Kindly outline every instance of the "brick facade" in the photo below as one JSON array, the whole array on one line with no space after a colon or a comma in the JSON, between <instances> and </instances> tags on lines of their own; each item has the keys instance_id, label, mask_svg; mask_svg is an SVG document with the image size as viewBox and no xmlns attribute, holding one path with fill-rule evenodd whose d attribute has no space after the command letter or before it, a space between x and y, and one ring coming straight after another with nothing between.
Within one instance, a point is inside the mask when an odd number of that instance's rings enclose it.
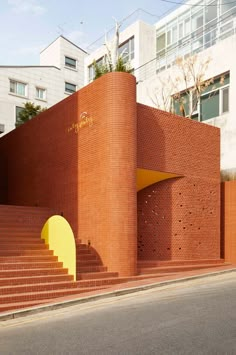
<instances>
[{"instance_id":1,"label":"brick facade","mask_svg":"<svg viewBox=\"0 0 236 355\"><path fill-rule=\"evenodd\" d=\"M236 263L236 181L228 181L221 184L221 236L222 236L221 240L222 258L225 258L225 261L233 263Z\"/></svg>"},{"instance_id":2,"label":"brick facade","mask_svg":"<svg viewBox=\"0 0 236 355\"><path fill-rule=\"evenodd\" d=\"M138 193L138 254L140 259L174 260L220 258L220 203L219 142L220 136L219 129L203 124L142 105L138 105L138 167L142 168L174 173L181 177L163 181L146 188Z\"/></svg>"},{"instance_id":3,"label":"brick facade","mask_svg":"<svg viewBox=\"0 0 236 355\"><path fill-rule=\"evenodd\" d=\"M117 271L122 275L132 275L136 274L137 252L137 243L139 247L139 257L143 259L157 259L161 260L219 258L219 217L220 201L219 178L219 130L215 128L179 117L136 103L136 85L134 76L124 73L110 73L87 86L2 138L0 142L1 169L0 180L0 203L51 207L62 213L71 225L76 238L94 248L109 271ZM138 193L138 239L137 235L137 210L136 167L164 172L174 173L181 177L160 182L143 190Z\"/></svg>"}]
</instances>

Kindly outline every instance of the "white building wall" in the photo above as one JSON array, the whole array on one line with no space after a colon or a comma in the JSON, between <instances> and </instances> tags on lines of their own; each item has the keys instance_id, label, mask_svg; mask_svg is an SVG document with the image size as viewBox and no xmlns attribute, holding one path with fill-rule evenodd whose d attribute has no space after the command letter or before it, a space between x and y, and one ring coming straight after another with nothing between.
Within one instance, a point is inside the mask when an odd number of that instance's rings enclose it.
<instances>
[{"instance_id":1,"label":"white building wall","mask_svg":"<svg viewBox=\"0 0 236 355\"><path fill-rule=\"evenodd\" d=\"M77 86L77 90L84 85L84 58L88 55L85 51L78 47L68 40L61 36L60 35L53 43L40 53L40 65L51 65L56 66L61 69L64 74L64 78L65 82L68 82ZM70 68L65 65L65 56L76 60L77 68Z\"/></svg>"},{"instance_id":2,"label":"white building wall","mask_svg":"<svg viewBox=\"0 0 236 355\"><path fill-rule=\"evenodd\" d=\"M205 124L209 124L221 128L221 170L236 168L236 105L234 105L234 99L236 92L236 34L224 40L204 51L198 54L199 61L203 62L208 58L210 58L210 62L205 74L205 79L213 78L221 74L230 71L230 77L229 106L229 112L221 116L204 121ZM137 98L138 102L151 106L157 107L161 109L165 109L165 107L160 107L155 99L155 92L160 95L161 83L164 83L164 88L166 88L168 93L168 77L171 76L173 79L176 75L176 68L174 66L169 69L148 78L140 81L137 86ZM169 91L170 95L176 93ZM184 84L180 89L185 89Z\"/></svg>"},{"instance_id":3,"label":"white building wall","mask_svg":"<svg viewBox=\"0 0 236 355\"><path fill-rule=\"evenodd\" d=\"M23 107L24 103L29 101L41 106L48 108L56 103L65 97L64 92L64 82L62 74L58 68L52 67L0 67L0 119L0 123L5 125L5 134L15 128L16 106ZM14 94L10 92L10 79L27 84L27 96L25 97ZM46 89L46 99L43 100L36 98L36 87L38 87Z\"/></svg>"},{"instance_id":4,"label":"white building wall","mask_svg":"<svg viewBox=\"0 0 236 355\"><path fill-rule=\"evenodd\" d=\"M60 38L59 36L56 40L43 50L41 51L40 56L40 65L43 66L55 66L59 68L61 68L61 60L60 53L61 47Z\"/></svg>"},{"instance_id":5,"label":"white building wall","mask_svg":"<svg viewBox=\"0 0 236 355\"><path fill-rule=\"evenodd\" d=\"M129 64L132 69L140 68L139 67L155 57L155 27L151 25L145 23L141 21L137 21L120 33L119 40L120 46L129 39L134 37L134 49L135 53L134 57ZM104 56L107 52L106 46L104 45L96 50L85 58L85 74L84 72L85 80L85 85L89 83L88 68L93 62L98 60ZM138 70L135 74L138 81Z\"/></svg>"},{"instance_id":6,"label":"white building wall","mask_svg":"<svg viewBox=\"0 0 236 355\"><path fill-rule=\"evenodd\" d=\"M21 107L27 102L32 102L43 107L50 107L70 95L65 89L65 82L76 85L77 90L83 86L84 82L84 59L87 55L87 53L62 36L60 36L44 50L40 53L40 66L4 66L0 67L0 124L6 125L4 135L15 128L16 110L16 106ZM10 92L10 79L19 82L27 84L27 96L23 97ZM65 66L65 55L76 60L77 64L75 69ZM46 96L45 100L36 99L36 87L46 90Z\"/></svg>"}]
</instances>

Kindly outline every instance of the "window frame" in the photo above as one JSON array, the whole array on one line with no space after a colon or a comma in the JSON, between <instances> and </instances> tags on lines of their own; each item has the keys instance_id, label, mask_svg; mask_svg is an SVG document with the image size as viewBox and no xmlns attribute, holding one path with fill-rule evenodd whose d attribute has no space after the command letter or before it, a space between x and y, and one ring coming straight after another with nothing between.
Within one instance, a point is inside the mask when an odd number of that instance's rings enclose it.
<instances>
[{"instance_id":1,"label":"window frame","mask_svg":"<svg viewBox=\"0 0 236 355\"><path fill-rule=\"evenodd\" d=\"M41 88L43 87L36 86L35 89L35 98L38 100L43 101L47 101L47 92L46 88ZM41 97L37 95L37 91L44 91L45 95L44 94L42 99Z\"/></svg>"},{"instance_id":2,"label":"window frame","mask_svg":"<svg viewBox=\"0 0 236 355\"><path fill-rule=\"evenodd\" d=\"M17 81L19 80L9 78L9 82L10 86L9 90L9 94L22 97L27 98L28 96L28 83L21 81ZM18 86L19 84L22 85L24 85L24 95L20 94L18 90ZM14 86L14 91L11 90L12 83Z\"/></svg>"},{"instance_id":3,"label":"window frame","mask_svg":"<svg viewBox=\"0 0 236 355\"><path fill-rule=\"evenodd\" d=\"M18 111L22 111L24 108L25 107L21 107L17 105L15 105L15 122L17 122L19 112L17 113L18 110L16 109L21 109Z\"/></svg>"},{"instance_id":4,"label":"window frame","mask_svg":"<svg viewBox=\"0 0 236 355\"><path fill-rule=\"evenodd\" d=\"M64 64L66 68L74 70L77 70L78 65L77 64L77 59L70 57L66 55L64 57L65 61ZM66 59L68 59L72 61L74 61L75 64L73 65L66 61Z\"/></svg>"},{"instance_id":5,"label":"window frame","mask_svg":"<svg viewBox=\"0 0 236 355\"><path fill-rule=\"evenodd\" d=\"M67 82L65 82L65 93L68 94L72 94L76 92L77 90L77 85L73 83ZM76 87L75 88L75 90L74 91L69 89L69 91L66 86L69 85Z\"/></svg>"}]
</instances>

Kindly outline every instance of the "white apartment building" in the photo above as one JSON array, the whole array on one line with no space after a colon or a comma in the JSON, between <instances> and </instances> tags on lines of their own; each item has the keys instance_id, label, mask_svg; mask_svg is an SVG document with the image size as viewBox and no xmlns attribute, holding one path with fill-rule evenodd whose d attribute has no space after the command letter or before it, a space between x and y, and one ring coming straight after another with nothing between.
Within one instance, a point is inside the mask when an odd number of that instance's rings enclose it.
<instances>
[{"instance_id":1,"label":"white apartment building","mask_svg":"<svg viewBox=\"0 0 236 355\"><path fill-rule=\"evenodd\" d=\"M40 66L0 66L0 128L1 136L14 129L17 116L22 108L24 103L29 101L42 107L50 107L63 99L80 88L84 85L84 59L87 54L84 50L80 48L62 36L59 36L56 40L40 53Z\"/></svg>"},{"instance_id":2,"label":"white apartment building","mask_svg":"<svg viewBox=\"0 0 236 355\"><path fill-rule=\"evenodd\" d=\"M120 50L129 61L137 80L137 98L139 102L162 109L166 109L162 96L168 93L170 97L175 94L176 87L170 88L170 81L175 79L179 73L179 68L176 64L176 58L186 58L197 55L197 63L209 62L204 71L204 80L214 79L202 93L201 97L193 112L192 119L216 126L221 128L221 170L236 169L236 107L233 100L236 92L236 1L222 0L192 0L182 5L176 10L153 25L138 21L130 26L120 33ZM93 78L94 73L92 64L94 60L101 63L103 57L106 52L106 46L102 46L85 58L85 84L89 83ZM192 95L187 103L186 117L193 106L194 99ZM180 81L177 86L180 93L185 88L185 83ZM182 114L176 110L176 114Z\"/></svg>"}]
</instances>

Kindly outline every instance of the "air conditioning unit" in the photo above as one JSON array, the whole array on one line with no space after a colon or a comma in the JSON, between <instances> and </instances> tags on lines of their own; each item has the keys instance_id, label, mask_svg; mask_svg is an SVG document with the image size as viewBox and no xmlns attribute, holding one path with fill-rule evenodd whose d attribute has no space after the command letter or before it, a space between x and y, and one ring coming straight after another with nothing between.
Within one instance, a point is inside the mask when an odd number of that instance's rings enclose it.
<instances>
[{"instance_id":1,"label":"air conditioning unit","mask_svg":"<svg viewBox=\"0 0 236 355\"><path fill-rule=\"evenodd\" d=\"M0 124L0 134L4 133L5 131L5 125L4 124Z\"/></svg>"}]
</instances>

